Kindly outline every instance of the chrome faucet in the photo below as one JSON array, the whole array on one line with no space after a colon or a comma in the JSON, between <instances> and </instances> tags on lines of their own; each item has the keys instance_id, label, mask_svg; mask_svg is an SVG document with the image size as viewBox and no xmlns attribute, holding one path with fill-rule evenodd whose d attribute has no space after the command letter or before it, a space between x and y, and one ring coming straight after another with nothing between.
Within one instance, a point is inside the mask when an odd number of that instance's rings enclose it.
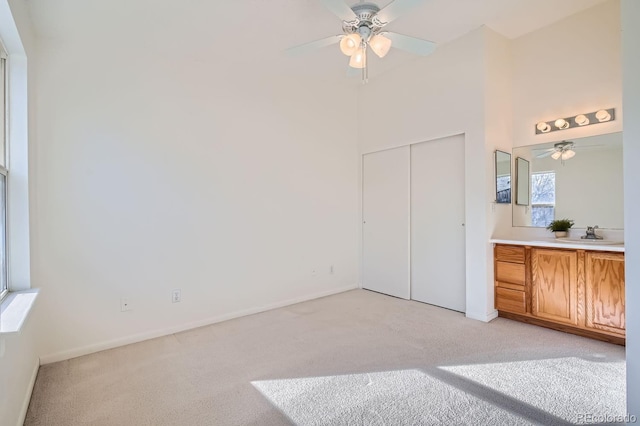
<instances>
[{"instance_id":1,"label":"chrome faucet","mask_svg":"<svg viewBox=\"0 0 640 426\"><path fill-rule=\"evenodd\" d=\"M599 228L598 227L597 225L592 227L588 226L586 230L586 235L585 235L580 238L585 239L603 239L603 237L596 235L595 230Z\"/></svg>"}]
</instances>

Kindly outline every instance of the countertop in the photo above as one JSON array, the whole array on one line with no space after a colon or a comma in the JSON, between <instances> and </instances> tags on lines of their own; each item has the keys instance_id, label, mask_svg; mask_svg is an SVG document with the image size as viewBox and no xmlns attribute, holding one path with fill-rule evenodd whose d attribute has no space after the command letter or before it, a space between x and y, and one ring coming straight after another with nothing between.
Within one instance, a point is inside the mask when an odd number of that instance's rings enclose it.
<instances>
[{"instance_id":1,"label":"countertop","mask_svg":"<svg viewBox=\"0 0 640 426\"><path fill-rule=\"evenodd\" d=\"M534 240L530 239L499 239L495 238L490 240L491 243L498 244L524 245L528 246L543 247L557 248L576 249L596 251L625 252L624 243L612 244L602 244L578 241L574 242L570 242L558 241L554 238L539 238Z\"/></svg>"}]
</instances>

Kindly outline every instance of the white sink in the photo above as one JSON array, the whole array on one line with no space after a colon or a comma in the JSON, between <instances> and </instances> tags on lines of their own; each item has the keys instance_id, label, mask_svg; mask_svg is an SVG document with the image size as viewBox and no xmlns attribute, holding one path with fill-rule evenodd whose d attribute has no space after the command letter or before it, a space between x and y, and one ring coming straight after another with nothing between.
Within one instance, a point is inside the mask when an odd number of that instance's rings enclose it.
<instances>
[{"instance_id":1,"label":"white sink","mask_svg":"<svg viewBox=\"0 0 640 426\"><path fill-rule=\"evenodd\" d=\"M616 245L623 244L623 241L616 240L602 239L592 239L570 238L557 238L556 241L561 242L580 244L599 245Z\"/></svg>"}]
</instances>

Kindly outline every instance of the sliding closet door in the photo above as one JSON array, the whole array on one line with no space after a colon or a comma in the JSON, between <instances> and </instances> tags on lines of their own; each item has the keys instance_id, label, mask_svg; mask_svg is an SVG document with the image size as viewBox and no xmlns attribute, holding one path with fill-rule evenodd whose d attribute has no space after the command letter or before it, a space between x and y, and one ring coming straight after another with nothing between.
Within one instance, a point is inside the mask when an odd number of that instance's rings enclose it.
<instances>
[{"instance_id":1,"label":"sliding closet door","mask_svg":"<svg viewBox=\"0 0 640 426\"><path fill-rule=\"evenodd\" d=\"M411 299L463 312L465 311L466 301L464 203L464 182L465 178L464 157L464 136L461 135L413 145L411 151Z\"/></svg>"},{"instance_id":2,"label":"sliding closet door","mask_svg":"<svg viewBox=\"0 0 640 426\"><path fill-rule=\"evenodd\" d=\"M410 193L409 189L410 177L410 147L402 147L364 155L363 163L363 267L362 284L364 288L406 299L410 299L409 266L409 249Z\"/></svg>"}]
</instances>

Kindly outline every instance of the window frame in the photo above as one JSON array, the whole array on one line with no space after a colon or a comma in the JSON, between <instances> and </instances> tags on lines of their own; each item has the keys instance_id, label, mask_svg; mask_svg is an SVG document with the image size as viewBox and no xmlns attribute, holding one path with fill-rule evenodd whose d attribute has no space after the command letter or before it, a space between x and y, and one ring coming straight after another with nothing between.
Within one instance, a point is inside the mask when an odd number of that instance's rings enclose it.
<instances>
[{"instance_id":1,"label":"window frame","mask_svg":"<svg viewBox=\"0 0 640 426\"><path fill-rule=\"evenodd\" d=\"M4 209L4 212L0 211L0 226L4 228L4 241L0 240L0 244L3 243L4 247L0 248L0 249L4 255L4 259L0 259L0 302L9 293L8 254L8 240L7 217L7 198L8 176L8 170L4 167L0 165L0 174L4 176L5 180L4 189L4 194L0 195L0 199L4 199L4 204L0 205L0 209ZM4 262L4 268L2 268L2 262Z\"/></svg>"},{"instance_id":2,"label":"window frame","mask_svg":"<svg viewBox=\"0 0 640 426\"><path fill-rule=\"evenodd\" d=\"M8 162L8 142L9 136L8 127L9 115L8 76L8 52L0 39L0 74L2 94L0 101L2 102L1 144L0 155L0 174L4 175L4 184L2 198L4 202L0 207L4 211L0 211L0 227L3 227L4 239L0 243L5 247L0 247L4 259L0 259L0 302L8 295L10 290L9 279L8 228L8 222L7 218L8 212L8 189L9 183Z\"/></svg>"}]
</instances>

